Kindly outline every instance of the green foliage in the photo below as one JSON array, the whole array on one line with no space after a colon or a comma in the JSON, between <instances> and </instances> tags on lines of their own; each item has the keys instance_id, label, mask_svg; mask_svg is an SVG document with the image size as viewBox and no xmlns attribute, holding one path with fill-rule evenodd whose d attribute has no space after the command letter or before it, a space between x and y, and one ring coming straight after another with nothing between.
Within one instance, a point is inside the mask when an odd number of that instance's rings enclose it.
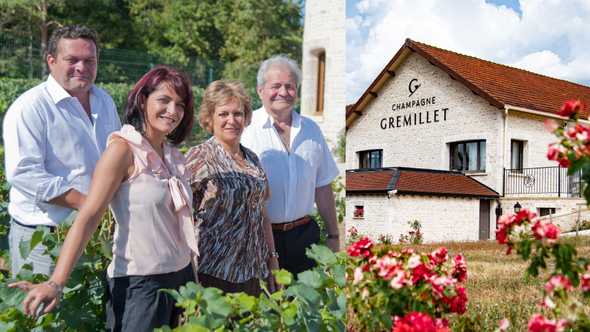
<instances>
[{"instance_id":1,"label":"green foliage","mask_svg":"<svg viewBox=\"0 0 590 332\"><path fill-rule=\"evenodd\" d=\"M183 310L184 323L173 331L345 331L346 301L344 290L346 284L345 273L345 258L343 253L335 254L325 247L314 245L306 254L318 262L318 266L311 270L305 271L299 274L295 281L291 274L284 270L274 271L277 282L284 288L271 294L262 283L263 292L258 298L241 293L224 295L220 290L213 288L205 288L192 282L178 290L165 290L176 299L178 304ZM168 327L158 331L170 331Z\"/></svg>"},{"instance_id":2,"label":"green foliage","mask_svg":"<svg viewBox=\"0 0 590 332\"><path fill-rule=\"evenodd\" d=\"M20 79L0 78L0 122L3 118L3 115L11 104L24 92L42 82L41 80L35 79ZM127 101L127 95L133 86L131 84L117 83L102 83L97 85L102 88L111 95L119 113L119 115L123 122L124 109ZM204 89L200 87L193 87L193 93L195 100L195 108L194 112L195 118L192 134L184 143L185 146L191 146L196 145L206 140L210 135L198 125L198 108L202 99ZM6 198L0 201L0 226L2 223L2 203L7 201L7 197L2 196L2 190L8 190L0 188L0 199ZM4 180L3 175L3 162L2 164L0 174L1 179ZM7 186L6 182L2 181L2 186Z\"/></svg>"},{"instance_id":3,"label":"green foliage","mask_svg":"<svg viewBox=\"0 0 590 332\"><path fill-rule=\"evenodd\" d=\"M104 330L106 320L104 302L105 287L104 282L104 272L110 260L111 244L111 228L114 222L108 214L103 220L102 225L94 235L73 271L64 291L62 301L58 308L53 312L42 316L35 320L25 315L22 311L22 301L25 295L21 290L8 288L7 284L15 280L0 279L0 330L13 331L34 330L67 331L93 331ZM64 225L60 225L55 233L50 232L46 229L37 230L30 241L23 241L20 247L21 255L26 258L32 248L41 243L46 247L46 251L55 261L69 227L68 222ZM35 282L47 280L47 275L31 274L31 266L26 265L19 273L16 280L27 280Z\"/></svg>"},{"instance_id":4,"label":"green foliage","mask_svg":"<svg viewBox=\"0 0 590 332\"><path fill-rule=\"evenodd\" d=\"M301 3L297 1L264 0L260 1L244 0L205 0L196 2L153 0L135 0L130 2L130 13L147 49L153 54L160 56L168 63L197 68L198 64L191 64L191 58L201 58L214 72L211 76L241 80L252 95L255 91L255 78L259 62L274 54L284 53L300 61L302 36L301 17Z\"/></svg>"},{"instance_id":5,"label":"green foliage","mask_svg":"<svg viewBox=\"0 0 590 332\"><path fill-rule=\"evenodd\" d=\"M331 184L334 195L337 220L339 224L343 223L344 218L345 214L346 204L345 189L341 176L337 176ZM327 228L323 219L319 213L316 208L312 216L317 223L320 229L320 243L323 244L327 239Z\"/></svg>"},{"instance_id":6,"label":"green foliage","mask_svg":"<svg viewBox=\"0 0 590 332\"><path fill-rule=\"evenodd\" d=\"M346 137L345 132L339 135L336 147L335 155L338 156L339 161L341 162L345 162L346 160Z\"/></svg>"}]
</instances>

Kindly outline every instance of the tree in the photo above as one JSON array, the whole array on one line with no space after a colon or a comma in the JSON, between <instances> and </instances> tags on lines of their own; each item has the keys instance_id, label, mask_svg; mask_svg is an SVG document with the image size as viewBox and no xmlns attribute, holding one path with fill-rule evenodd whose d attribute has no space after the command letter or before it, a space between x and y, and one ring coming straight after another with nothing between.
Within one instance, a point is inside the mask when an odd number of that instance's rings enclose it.
<instances>
[{"instance_id":1,"label":"tree","mask_svg":"<svg viewBox=\"0 0 590 332\"><path fill-rule=\"evenodd\" d=\"M145 45L150 51L163 57L167 62L184 66L193 66L192 70L199 71L198 64L191 64L189 59L198 58L207 66L214 69L216 76L243 81L252 93L254 92L256 71L260 61L274 54L281 53L287 54L297 60L301 58L302 25L301 14L301 1L263 0L203 0L196 2L192 1L138 0L131 0L130 9L134 22L144 38ZM207 82L212 77L207 71L200 76L209 76Z\"/></svg>"}]
</instances>

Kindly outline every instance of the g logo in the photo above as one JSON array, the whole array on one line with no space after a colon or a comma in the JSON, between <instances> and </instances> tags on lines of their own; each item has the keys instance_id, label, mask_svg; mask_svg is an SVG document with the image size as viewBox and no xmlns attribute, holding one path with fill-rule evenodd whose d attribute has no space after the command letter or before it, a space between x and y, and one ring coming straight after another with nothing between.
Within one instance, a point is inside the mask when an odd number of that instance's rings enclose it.
<instances>
[{"instance_id":1,"label":"g logo","mask_svg":"<svg viewBox=\"0 0 590 332\"><path fill-rule=\"evenodd\" d=\"M410 97L420 88L421 84L418 84L418 80L415 78L409 82L408 89L410 93L408 97Z\"/></svg>"}]
</instances>

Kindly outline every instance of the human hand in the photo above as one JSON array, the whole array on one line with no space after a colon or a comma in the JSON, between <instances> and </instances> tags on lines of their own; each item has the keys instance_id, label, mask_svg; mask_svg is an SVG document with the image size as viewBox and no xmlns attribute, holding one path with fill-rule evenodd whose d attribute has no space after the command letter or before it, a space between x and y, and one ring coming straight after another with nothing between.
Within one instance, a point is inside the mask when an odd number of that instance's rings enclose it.
<instances>
[{"instance_id":1,"label":"human hand","mask_svg":"<svg viewBox=\"0 0 590 332\"><path fill-rule=\"evenodd\" d=\"M274 257L270 257L268 261L269 273L269 277L268 275L267 282L268 288L270 293L272 293L282 288L281 285L277 284L274 276L271 272L279 269L279 267L278 258Z\"/></svg>"},{"instance_id":2,"label":"human hand","mask_svg":"<svg viewBox=\"0 0 590 332\"><path fill-rule=\"evenodd\" d=\"M333 252L337 252L341 249L339 248L340 246L339 239L337 238L328 238L326 242L326 244Z\"/></svg>"},{"instance_id":3,"label":"human hand","mask_svg":"<svg viewBox=\"0 0 590 332\"><path fill-rule=\"evenodd\" d=\"M20 281L7 285L11 288L18 288L26 292L27 296L23 301L23 310L26 315L36 318L39 314L40 305L43 304L44 308L42 311L43 314L50 312L56 307L59 302L61 295L61 287L54 282L50 281L38 284L33 284L28 281Z\"/></svg>"}]
</instances>

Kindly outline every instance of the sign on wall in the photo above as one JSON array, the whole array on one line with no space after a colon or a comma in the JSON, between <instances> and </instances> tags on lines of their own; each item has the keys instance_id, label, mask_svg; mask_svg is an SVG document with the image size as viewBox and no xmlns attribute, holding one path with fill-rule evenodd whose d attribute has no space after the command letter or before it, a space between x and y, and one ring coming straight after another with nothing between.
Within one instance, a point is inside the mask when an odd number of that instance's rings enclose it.
<instances>
[{"instance_id":1,"label":"sign on wall","mask_svg":"<svg viewBox=\"0 0 590 332\"><path fill-rule=\"evenodd\" d=\"M382 130L436 123L447 121L448 108L438 106L436 95L424 98L414 98L392 104L391 111L395 113L394 115L380 119L380 126ZM412 78L408 84L409 99L419 90L422 85L417 78ZM421 110L428 107L439 107L435 109Z\"/></svg>"}]
</instances>

